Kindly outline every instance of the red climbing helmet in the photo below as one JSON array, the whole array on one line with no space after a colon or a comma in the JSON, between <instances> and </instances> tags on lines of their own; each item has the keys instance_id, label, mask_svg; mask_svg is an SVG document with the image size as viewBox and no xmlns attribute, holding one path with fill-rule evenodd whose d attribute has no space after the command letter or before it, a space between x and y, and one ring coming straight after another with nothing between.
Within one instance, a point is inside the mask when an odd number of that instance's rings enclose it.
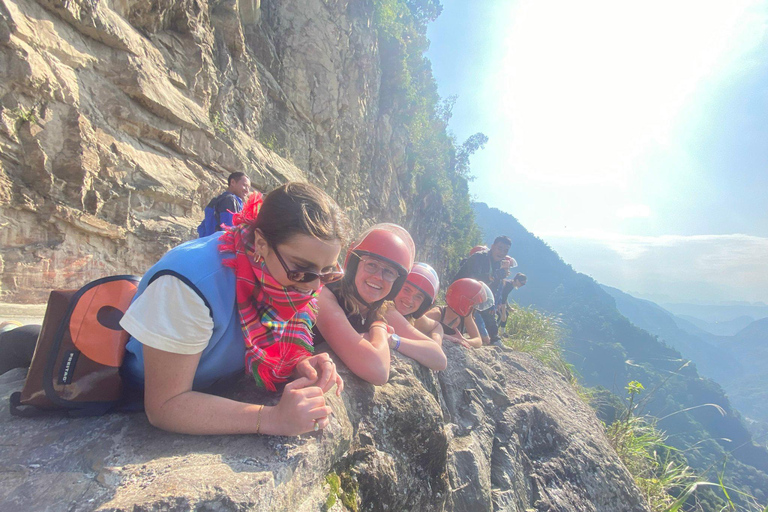
<instances>
[{"instance_id":1,"label":"red climbing helmet","mask_svg":"<svg viewBox=\"0 0 768 512\"><path fill-rule=\"evenodd\" d=\"M426 295L432 301L434 301L437 295L439 288L439 278L435 270L429 265L422 262L417 262L413 267L406 280L409 283L417 288Z\"/></svg>"},{"instance_id":2,"label":"red climbing helmet","mask_svg":"<svg viewBox=\"0 0 768 512\"><path fill-rule=\"evenodd\" d=\"M471 311L473 307L487 301L490 290L486 291L487 287L483 287L484 283L470 278L463 278L457 280L448 287L446 294L446 301L449 307L460 316L467 316ZM492 294L490 295L492 301Z\"/></svg>"},{"instance_id":3,"label":"red climbing helmet","mask_svg":"<svg viewBox=\"0 0 768 512\"><path fill-rule=\"evenodd\" d=\"M469 256L471 256L479 252L488 252L489 250L488 246L482 245L478 245L474 247L469 251Z\"/></svg>"},{"instance_id":4,"label":"red climbing helmet","mask_svg":"<svg viewBox=\"0 0 768 512\"><path fill-rule=\"evenodd\" d=\"M384 300L392 300L401 289L413 264L415 256L415 245L409 233L399 225L388 223L374 225L363 233L361 237L350 246L345 261L345 270L347 275L354 279L361 256L369 255L393 265L401 276L393 283L392 289Z\"/></svg>"},{"instance_id":5,"label":"red climbing helmet","mask_svg":"<svg viewBox=\"0 0 768 512\"><path fill-rule=\"evenodd\" d=\"M416 318L420 318L433 304L439 290L439 278L435 270L429 265L418 261L413 267L406 280L406 282L413 286L426 295L427 297L417 309L410 316Z\"/></svg>"}]
</instances>

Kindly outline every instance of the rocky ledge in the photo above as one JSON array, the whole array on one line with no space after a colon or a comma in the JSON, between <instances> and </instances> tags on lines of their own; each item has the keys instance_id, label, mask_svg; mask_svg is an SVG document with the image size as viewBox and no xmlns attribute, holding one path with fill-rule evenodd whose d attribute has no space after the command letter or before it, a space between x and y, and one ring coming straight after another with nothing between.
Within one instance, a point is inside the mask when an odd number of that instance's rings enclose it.
<instances>
[{"instance_id":1,"label":"rocky ledge","mask_svg":"<svg viewBox=\"0 0 768 512\"><path fill-rule=\"evenodd\" d=\"M527 356L506 349L489 347L471 351L453 345L445 347L449 362L447 370L435 374L404 357L394 356L389 383L376 388L356 378L339 365L347 386L341 398L328 394L336 414L326 431L296 438L252 436L190 436L167 433L151 427L142 413L71 419L58 416L32 419L12 418L5 406L0 414L0 441L4 454L0 466L0 510L74 511L85 510L273 510L290 511L343 510L343 501L361 510L540 511L648 511L647 505L604 436L601 424L564 378ZM0 377L0 396L4 401L23 384L24 371L15 370ZM244 377L234 398L262 402L275 399L259 393Z\"/></svg>"}]
</instances>

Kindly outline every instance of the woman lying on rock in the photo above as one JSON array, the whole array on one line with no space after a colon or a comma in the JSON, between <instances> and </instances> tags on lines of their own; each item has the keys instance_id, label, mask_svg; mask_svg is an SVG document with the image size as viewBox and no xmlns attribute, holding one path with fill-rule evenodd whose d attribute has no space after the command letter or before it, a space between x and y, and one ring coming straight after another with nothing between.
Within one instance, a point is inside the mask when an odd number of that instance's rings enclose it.
<instances>
[{"instance_id":1,"label":"woman lying on rock","mask_svg":"<svg viewBox=\"0 0 768 512\"><path fill-rule=\"evenodd\" d=\"M345 274L343 279L324 288L320 293L318 302L319 310L315 331L317 346L325 340L354 374L375 385L382 385L388 381L390 366L390 345L395 346L397 338L392 327L385 322L383 307L385 301L391 301L401 289L413 264L415 251L413 241L406 230L394 224L378 224L366 231L350 248L345 261Z\"/></svg>"},{"instance_id":2,"label":"woman lying on rock","mask_svg":"<svg viewBox=\"0 0 768 512\"><path fill-rule=\"evenodd\" d=\"M428 318L424 314L432 305L439 289L439 278L434 269L426 263L416 263L409 274L404 285L394 300L395 308L388 308L385 315L386 320L394 329L397 336L394 349L433 370L445 370L447 363L447 359L442 349L443 329L438 321Z\"/></svg>"},{"instance_id":3,"label":"woman lying on rock","mask_svg":"<svg viewBox=\"0 0 768 512\"><path fill-rule=\"evenodd\" d=\"M474 311L483 311L494 305L492 290L484 283L470 278L462 278L451 284L446 293L446 306L432 308L424 315L429 319L439 322L444 330L443 339L457 343L468 348L477 348L483 345L481 335L473 317Z\"/></svg>"},{"instance_id":4,"label":"woman lying on rock","mask_svg":"<svg viewBox=\"0 0 768 512\"><path fill-rule=\"evenodd\" d=\"M337 264L346 221L337 204L316 186L291 182L264 196L255 192L234 217L234 226L223 232L189 242L170 250L141 280L136 297L120 323L131 334L123 367L126 381L144 389L146 415L154 426L170 431L195 434L258 433L276 435L296 435L328 426L331 408L326 405L323 394L335 385L339 394L344 386L327 354L312 355L312 328L315 318L317 296L323 285L341 279L343 273ZM203 392L212 384L244 369L262 386L274 392L277 384L296 378L285 386L280 402L274 407L239 402Z\"/></svg>"}]
</instances>

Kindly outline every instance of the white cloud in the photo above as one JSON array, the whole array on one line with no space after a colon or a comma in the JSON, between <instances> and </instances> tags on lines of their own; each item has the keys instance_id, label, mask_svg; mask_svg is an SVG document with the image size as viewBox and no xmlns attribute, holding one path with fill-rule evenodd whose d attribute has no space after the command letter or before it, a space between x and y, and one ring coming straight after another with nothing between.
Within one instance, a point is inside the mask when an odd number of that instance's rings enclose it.
<instances>
[{"instance_id":1,"label":"white cloud","mask_svg":"<svg viewBox=\"0 0 768 512\"><path fill-rule=\"evenodd\" d=\"M600 282L626 290L633 290L648 294L665 294L677 300L707 300L711 301L730 300L768 301L768 238L740 234L683 236L677 235L655 236L636 236L594 231L584 231L579 233L553 232L540 234L561 256L577 270L589 274Z\"/></svg>"},{"instance_id":2,"label":"white cloud","mask_svg":"<svg viewBox=\"0 0 768 512\"><path fill-rule=\"evenodd\" d=\"M617 217L622 219L635 218L649 218L651 215L651 210L649 206L642 204L628 204L618 209L616 213Z\"/></svg>"}]
</instances>

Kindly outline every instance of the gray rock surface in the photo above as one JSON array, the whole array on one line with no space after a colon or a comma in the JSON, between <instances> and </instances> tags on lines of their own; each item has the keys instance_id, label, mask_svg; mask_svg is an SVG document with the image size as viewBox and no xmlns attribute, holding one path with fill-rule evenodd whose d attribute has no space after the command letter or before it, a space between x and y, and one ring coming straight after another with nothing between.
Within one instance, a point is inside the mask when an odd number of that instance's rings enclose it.
<instances>
[{"instance_id":1,"label":"gray rock surface","mask_svg":"<svg viewBox=\"0 0 768 512\"><path fill-rule=\"evenodd\" d=\"M324 480L331 471L342 476L347 489L357 486L354 496L360 510L467 511L648 511L630 476L606 441L601 425L564 379L530 358L499 347L470 350L447 345L448 370L435 374L402 357L395 356L389 383L378 388L365 383L341 369L348 385L341 398L328 394L335 412L331 426L322 433L294 438L253 436L189 436L166 433L150 426L142 413L71 419L57 416L32 419L11 418L5 406L0 414L0 446L4 447L0 470L0 510L78 511L83 510L251 510L306 511L321 510L331 490ZM258 393L246 378L237 383L231 396L241 400L270 403L276 397ZM16 370L0 377L0 397L4 400L22 385L24 372Z\"/></svg>"},{"instance_id":2,"label":"gray rock surface","mask_svg":"<svg viewBox=\"0 0 768 512\"><path fill-rule=\"evenodd\" d=\"M376 220L404 221L408 205L432 204L426 199L412 197L411 177L405 175L405 130L380 103L381 72L377 35L371 27L373 12L371 3L339 0L284 0L262 4L255 0L36 0L0 0L0 219L0 298L7 302L43 302L51 288L78 288L90 280L114 273L142 273L171 247L194 236L205 204L223 189L228 173L244 170L258 189L269 190L288 180L311 181L323 187L344 206L357 226ZM430 248L426 235L419 247ZM442 202L433 198L439 215Z\"/></svg>"},{"instance_id":3,"label":"gray rock surface","mask_svg":"<svg viewBox=\"0 0 768 512\"><path fill-rule=\"evenodd\" d=\"M407 138L402 119L382 98L383 73L371 1L325 0L0 0L0 299L9 302L44 303L51 288L77 288L89 280L115 273L142 273L172 246L193 237L205 203L222 189L229 172L246 171L256 187L265 191L288 180L312 181L334 195L358 227L375 220L408 222L422 256L429 262L442 233L433 228L449 207L437 193L415 198L406 163ZM450 345L448 370L435 374L396 356L389 384L375 388L346 373L348 388L340 399L329 397L336 412L331 427L321 434L288 439L253 436L196 437L170 434L152 428L142 414L116 414L98 418L11 418L6 406L0 411L0 510L321 510L330 492L325 476L335 472L361 510L646 511L630 477L608 445L593 414L561 378L529 358L491 347L469 352ZM271 400L244 379L232 394L238 399L261 402ZM21 388L23 371L0 376L0 399Z\"/></svg>"}]
</instances>

